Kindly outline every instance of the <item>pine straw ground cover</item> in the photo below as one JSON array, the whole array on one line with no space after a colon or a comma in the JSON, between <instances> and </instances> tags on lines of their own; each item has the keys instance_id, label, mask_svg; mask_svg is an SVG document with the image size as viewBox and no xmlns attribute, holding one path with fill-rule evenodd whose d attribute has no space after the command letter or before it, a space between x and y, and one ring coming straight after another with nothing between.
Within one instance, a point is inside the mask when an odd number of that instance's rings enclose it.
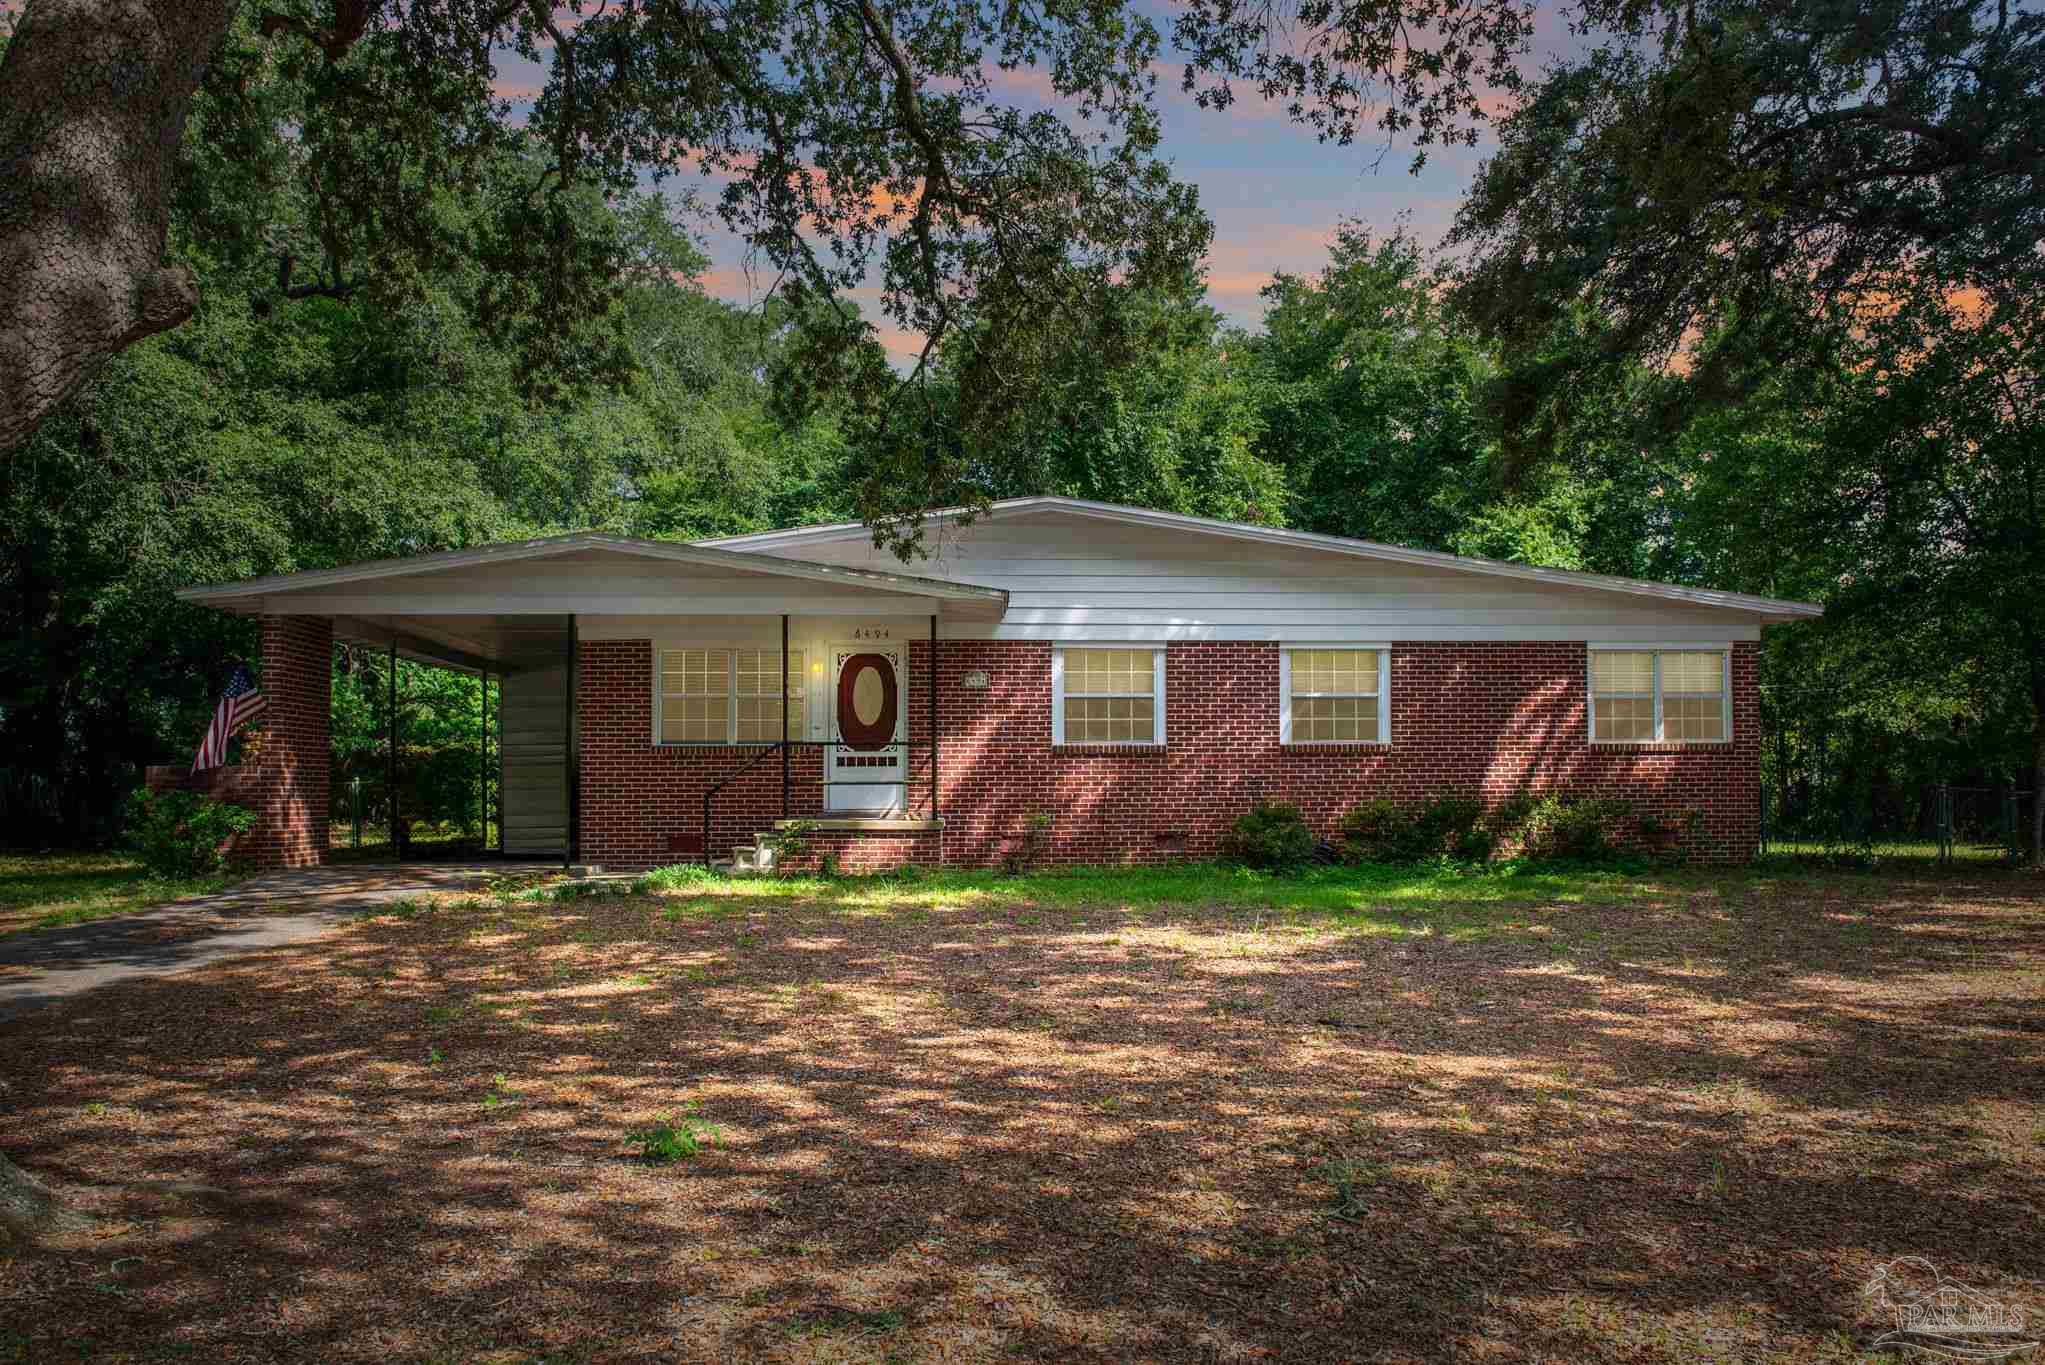
<instances>
[{"instance_id":1,"label":"pine straw ground cover","mask_svg":"<svg viewBox=\"0 0 2045 1365\"><path fill-rule=\"evenodd\" d=\"M0 1262L0 1359L419 1361L1301 1360L1814 1361L1856 1359L1882 1325L1861 1289L1878 1265L1907 1254L2043 1319L2045 889L2033 878L1976 872L1957 882L1841 875L1625 878L1249 888L1195 871L1209 898L1185 905L1120 882L679 885L665 894L561 903L470 896L402 907L325 940L91 997L0 1026L0 1133L10 1154L101 1217L97 1233ZM702 1142L695 1157L651 1166L624 1139L667 1115ZM175 1197L142 1181L197 1181L226 1195Z\"/></svg>"}]
</instances>

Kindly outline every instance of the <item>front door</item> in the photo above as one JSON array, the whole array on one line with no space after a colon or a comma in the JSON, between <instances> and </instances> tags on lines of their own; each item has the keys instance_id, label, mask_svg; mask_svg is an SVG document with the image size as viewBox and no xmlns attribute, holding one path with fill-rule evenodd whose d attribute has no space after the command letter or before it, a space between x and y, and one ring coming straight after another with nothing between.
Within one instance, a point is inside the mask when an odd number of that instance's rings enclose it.
<instances>
[{"instance_id":1,"label":"front door","mask_svg":"<svg viewBox=\"0 0 2045 1365\"><path fill-rule=\"evenodd\" d=\"M841 645L832 649L830 738L836 742L827 748L825 766L825 810L830 813L899 814L905 809L907 755L904 744L907 710L905 661L899 645Z\"/></svg>"}]
</instances>

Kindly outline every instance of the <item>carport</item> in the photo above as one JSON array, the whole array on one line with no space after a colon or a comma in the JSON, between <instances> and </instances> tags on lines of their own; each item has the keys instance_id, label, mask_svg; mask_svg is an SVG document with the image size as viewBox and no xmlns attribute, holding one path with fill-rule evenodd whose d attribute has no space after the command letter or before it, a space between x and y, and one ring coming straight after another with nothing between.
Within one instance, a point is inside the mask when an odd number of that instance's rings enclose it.
<instances>
[{"instance_id":1,"label":"carport","mask_svg":"<svg viewBox=\"0 0 2045 1365\"><path fill-rule=\"evenodd\" d=\"M258 826L251 844L260 867L306 866L323 862L328 842L332 646L337 639L481 677L496 684L502 855L577 860L580 854L584 651L593 643L639 640L684 623L707 624L768 644L778 636L781 660L789 659L789 621L885 616L926 621L934 661L939 618L1000 619L1008 594L997 589L717 548L584 532L186 589L182 600L261 619L265 739L256 773L247 774L237 798L257 807ZM790 753L803 745L848 748L841 738L803 739L791 733L784 702L779 740L763 736L755 748L779 751L784 808L791 784ZM930 811L922 823L936 821L937 717L934 692L927 695Z\"/></svg>"}]
</instances>

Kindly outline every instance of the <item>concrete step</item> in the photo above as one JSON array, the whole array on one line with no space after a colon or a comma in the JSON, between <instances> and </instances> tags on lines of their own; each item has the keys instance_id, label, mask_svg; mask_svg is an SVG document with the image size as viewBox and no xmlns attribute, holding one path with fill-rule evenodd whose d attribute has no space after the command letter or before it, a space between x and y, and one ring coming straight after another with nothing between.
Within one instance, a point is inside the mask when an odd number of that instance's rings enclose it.
<instances>
[{"instance_id":1,"label":"concrete step","mask_svg":"<svg viewBox=\"0 0 2045 1365\"><path fill-rule=\"evenodd\" d=\"M733 850L733 872L772 872L776 865L776 847L770 842L762 841L751 845L736 846Z\"/></svg>"}]
</instances>

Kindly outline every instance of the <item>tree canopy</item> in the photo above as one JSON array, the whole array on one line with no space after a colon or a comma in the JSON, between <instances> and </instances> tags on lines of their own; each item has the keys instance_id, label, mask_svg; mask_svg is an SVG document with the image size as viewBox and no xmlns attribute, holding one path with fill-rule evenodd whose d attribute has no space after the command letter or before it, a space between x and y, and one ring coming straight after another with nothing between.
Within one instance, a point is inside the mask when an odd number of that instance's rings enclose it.
<instances>
[{"instance_id":1,"label":"tree canopy","mask_svg":"<svg viewBox=\"0 0 2045 1365\"><path fill-rule=\"evenodd\" d=\"M0 456L11 450L109 354L190 317L197 301L196 254L267 270L280 298L417 295L438 271L475 270L477 283L459 299L479 328L511 346L527 397L620 380L627 358L616 312L634 245L627 221L587 213L587 198L631 194L644 179L707 172L722 179L714 209L772 268L801 342L786 401L809 406L826 390L878 450L910 444L916 408L900 400L950 335L975 329L983 355L1056 320L1088 316L1109 289L1181 280L1203 253L1209 228L1192 192L1158 160L1154 65L1162 35L1148 11L1126 0L1024 7L967 0L731 0L715 8L654 0L32 0L0 66ZM1484 80L1511 80L1528 10L1512 0L1318 0L1293 8L1202 1L1173 15L1188 84L1225 104L1232 76L1292 95L1302 117L1345 140L1370 114L1425 141L1466 137ZM910 376L897 376L846 290L873 280L883 318L928 340ZM527 100L510 100L493 83L506 52L541 64L545 83ZM1052 108L1025 108L1010 85L1024 71L1044 78ZM166 232L175 213L189 230L165 264ZM1303 45L1286 58L1269 41L1281 27ZM501 173L509 151L523 156L525 175Z\"/></svg>"}]
</instances>

